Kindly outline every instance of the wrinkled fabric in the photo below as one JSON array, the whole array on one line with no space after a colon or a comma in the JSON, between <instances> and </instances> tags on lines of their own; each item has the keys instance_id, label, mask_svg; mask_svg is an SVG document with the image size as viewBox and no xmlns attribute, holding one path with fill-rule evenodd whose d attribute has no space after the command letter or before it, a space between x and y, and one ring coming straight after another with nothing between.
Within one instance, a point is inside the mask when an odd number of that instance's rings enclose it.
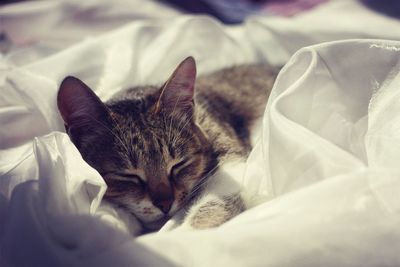
<instances>
[{"instance_id":1,"label":"wrinkled fabric","mask_svg":"<svg viewBox=\"0 0 400 267\"><path fill-rule=\"evenodd\" d=\"M288 63L279 75L264 115L262 138L253 150L249 158L244 182L250 201L263 203L247 211L217 229L199 232L178 233L172 232L141 237L139 241L179 263L186 263L189 258L195 266L206 266L204 259L212 259L213 264L222 266L399 266L400 260L397 252L400 245L400 231L397 226L400 221L400 204L396 197L400 189L400 172L395 163L400 141L396 126L399 120L398 114L395 110L398 92L396 82L400 75L398 66L400 42L365 40L356 40L323 44L300 50ZM336 60L339 53L344 60Z\"/></svg>"},{"instance_id":2,"label":"wrinkled fabric","mask_svg":"<svg viewBox=\"0 0 400 267\"><path fill-rule=\"evenodd\" d=\"M32 22L31 40L37 40L36 45L12 41L10 49L0 59L0 266L210 266L399 266L400 231L398 226L400 221L398 195L400 191L398 156L400 152L398 102L400 42L382 39L400 40L399 22L373 13L354 1L338 1L330 2L292 19L254 17L239 27L224 26L210 18L172 15L169 19L154 19L155 10L148 13L151 20L132 15L133 22L118 21L119 8L108 14L116 23L86 40L80 31L69 31L70 42L60 43L50 49L48 45L54 36L62 36L62 29L52 37L50 29L59 23L46 24L43 35L39 26L50 16L66 23L77 11L86 9L76 1L66 8L64 0L49 6L47 1L38 1L38 8L30 11L45 16ZM161 232L134 238L128 234L131 222L116 210L100 201L107 187L101 176L84 161L65 133L63 123L55 105L59 82L67 75L75 75L88 83L104 101L118 91L131 85L161 84L180 61L189 54L196 58L199 75L227 66L252 62L267 62L275 66L286 64L279 74L263 116L260 136L247 161L242 183L249 210L218 228L200 231L169 230L167 226ZM6 30L9 36L23 36L22 23L16 19L24 15L19 8L2 7L0 13L7 16ZM90 23L83 19L75 26L67 23L69 30ZM89 2L96 19L96 1ZM354 40L334 41L348 38L359 38ZM369 40L362 37L380 38Z\"/></svg>"}]
</instances>

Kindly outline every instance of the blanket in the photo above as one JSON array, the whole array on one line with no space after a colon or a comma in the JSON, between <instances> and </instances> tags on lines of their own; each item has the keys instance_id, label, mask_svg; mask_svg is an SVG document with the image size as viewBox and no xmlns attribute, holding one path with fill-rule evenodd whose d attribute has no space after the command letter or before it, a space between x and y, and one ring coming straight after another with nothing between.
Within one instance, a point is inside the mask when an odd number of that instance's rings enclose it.
<instances>
[{"instance_id":1,"label":"blanket","mask_svg":"<svg viewBox=\"0 0 400 267\"><path fill-rule=\"evenodd\" d=\"M165 7L129 10L123 8L135 2L117 1L113 4L94 1L38 1L0 7L8 42L0 61L0 266L310 266L399 266L400 230L400 203L398 199L400 188L398 156L400 152L398 89L400 78L400 44L399 21L373 12L356 1L329 1L304 14L291 18L251 17L241 26L226 26L206 16L184 16ZM127 86L161 83L181 60L189 55L196 57L200 75L226 66L256 62L265 62L275 66L285 65L277 78L263 117L259 139L246 162L246 167L241 179L249 209L218 228L199 231L174 230L170 222L159 232L135 238L129 235L130 220L123 214L101 201L107 186L101 176L84 161L65 133L55 100L60 81L67 75L75 75L86 81L104 101ZM94 29L91 38L87 37L96 20L102 21L104 26Z\"/></svg>"}]
</instances>

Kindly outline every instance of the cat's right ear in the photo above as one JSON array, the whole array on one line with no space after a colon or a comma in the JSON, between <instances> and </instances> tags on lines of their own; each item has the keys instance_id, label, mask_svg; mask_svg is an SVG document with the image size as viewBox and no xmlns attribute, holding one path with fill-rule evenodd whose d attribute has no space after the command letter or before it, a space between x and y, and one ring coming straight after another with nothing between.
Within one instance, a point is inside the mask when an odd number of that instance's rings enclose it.
<instances>
[{"instance_id":1,"label":"cat's right ear","mask_svg":"<svg viewBox=\"0 0 400 267\"><path fill-rule=\"evenodd\" d=\"M58 108L63 119L67 129L71 127L81 127L98 124L101 121L108 116L108 111L106 107L94 92L85 84L77 78L68 75L61 83L57 97L57 102Z\"/></svg>"}]
</instances>

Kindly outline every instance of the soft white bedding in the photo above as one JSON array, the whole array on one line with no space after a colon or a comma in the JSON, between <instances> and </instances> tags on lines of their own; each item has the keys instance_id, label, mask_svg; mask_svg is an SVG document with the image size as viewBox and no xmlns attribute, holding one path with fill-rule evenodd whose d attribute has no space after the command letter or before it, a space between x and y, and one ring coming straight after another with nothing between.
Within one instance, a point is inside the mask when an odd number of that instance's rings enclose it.
<instances>
[{"instance_id":1,"label":"soft white bedding","mask_svg":"<svg viewBox=\"0 0 400 267\"><path fill-rule=\"evenodd\" d=\"M208 17L181 16L176 12L165 7L154 8L154 2L119 1L112 5L97 1L41 1L0 8L5 28L14 43L9 51L1 55L0 74L0 266L313 266L400 266L400 203L399 199L400 111L399 98L400 42L382 40L386 39L400 40L400 22L371 12L356 2L336 0L295 18L251 18L243 26L227 27ZM206 73L221 67L249 62L265 61L277 66L288 62L279 75L264 115L261 136L247 161L245 174L241 177L249 205L254 207L217 229L202 231L169 230L168 224L162 231L135 239L125 233L130 223L115 210L99 203L106 188L103 179L82 160L78 152L63 132L62 119L58 116L55 100L59 82L67 75L75 75L86 81L104 101L117 91L128 86L162 82L180 60L189 55L196 57L200 73ZM74 20L78 10L86 10L91 19ZM351 38L352 40L324 43L302 49L292 56L299 48L318 43ZM91 30L98 20L103 23L101 27ZM136 4L136 8L128 9L129 4ZM93 38L82 38L92 32ZM360 38L373 38L381 40L364 40Z\"/></svg>"}]
</instances>

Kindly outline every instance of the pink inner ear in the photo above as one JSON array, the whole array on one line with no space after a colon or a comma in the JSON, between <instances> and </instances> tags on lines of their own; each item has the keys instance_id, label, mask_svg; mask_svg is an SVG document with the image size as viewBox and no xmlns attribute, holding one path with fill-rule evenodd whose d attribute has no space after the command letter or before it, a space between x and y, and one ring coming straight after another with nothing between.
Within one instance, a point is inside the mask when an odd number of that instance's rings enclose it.
<instances>
[{"instance_id":1,"label":"pink inner ear","mask_svg":"<svg viewBox=\"0 0 400 267\"><path fill-rule=\"evenodd\" d=\"M165 85L161 94L161 100L163 107L169 110L180 110L190 108L193 106L194 89L196 77L196 65L195 61L193 57L189 57L182 61L179 65L169 79Z\"/></svg>"},{"instance_id":2,"label":"pink inner ear","mask_svg":"<svg viewBox=\"0 0 400 267\"><path fill-rule=\"evenodd\" d=\"M83 116L86 115L95 117L97 112L99 112L99 107L103 105L101 101L89 87L77 78L71 76L67 76L61 83L57 98L57 104L62 117L65 123L68 125L71 123L71 119L78 116Z\"/></svg>"}]
</instances>

